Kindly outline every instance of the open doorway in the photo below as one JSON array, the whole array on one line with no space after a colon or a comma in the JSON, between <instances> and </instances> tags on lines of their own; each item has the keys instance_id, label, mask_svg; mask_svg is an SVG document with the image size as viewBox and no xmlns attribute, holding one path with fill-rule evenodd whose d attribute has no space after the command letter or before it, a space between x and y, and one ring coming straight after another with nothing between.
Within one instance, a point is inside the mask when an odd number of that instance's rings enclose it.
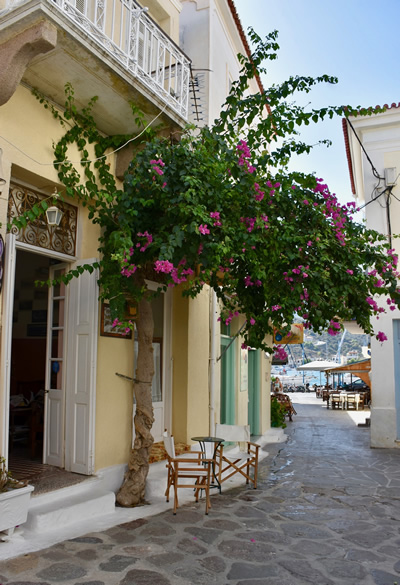
<instances>
[{"instance_id":1,"label":"open doorway","mask_svg":"<svg viewBox=\"0 0 400 585\"><path fill-rule=\"evenodd\" d=\"M9 425L9 467L12 472L16 462L24 461L41 463L43 455L45 382L48 291L47 287L35 287L35 281L44 281L48 279L50 265L55 262L50 258L29 252L18 250L16 262L12 332Z\"/></svg>"},{"instance_id":2,"label":"open doorway","mask_svg":"<svg viewBox=\"0 0 400 585\"><path fill-rule=\"evenodd\" d=\"M10 393L9 418L9 470L16 479L27 480L35 486L35 492L51 491L80 481L84 478L44 463L45 413L46 374L48 320L48 301L49 291L47 287L35 286L35 281L47 281L52 267L61 263L57 259L19 249L16 255L15 278L12 324ZM59 309L53 308L53 321L58 318ZM59 341L54 337L53 327L52 346Z\"/></svg>"}]
</instances>

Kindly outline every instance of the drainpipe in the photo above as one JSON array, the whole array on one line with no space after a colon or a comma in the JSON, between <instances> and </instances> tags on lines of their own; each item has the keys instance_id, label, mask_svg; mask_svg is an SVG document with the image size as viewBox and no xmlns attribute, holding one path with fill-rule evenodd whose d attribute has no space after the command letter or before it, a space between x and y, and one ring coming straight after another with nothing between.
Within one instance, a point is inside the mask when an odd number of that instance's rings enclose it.
<instances>
[{"instance_id":1,"label":"drainpipe","mask_svg":"<svg viewBox=\"0 0 400 585\"><path fill-rule=\"evenodd\" d=\"M217 303L217 295L213 289L211 292L211 304L210 327L211 331L209 367L209 432L210 436L213 436L215 431L215 411L214 407L215 397L215 369L217 356L216 353L217 349L216 344L216 335L218 322Z\"/></svg>"}]
</instances>

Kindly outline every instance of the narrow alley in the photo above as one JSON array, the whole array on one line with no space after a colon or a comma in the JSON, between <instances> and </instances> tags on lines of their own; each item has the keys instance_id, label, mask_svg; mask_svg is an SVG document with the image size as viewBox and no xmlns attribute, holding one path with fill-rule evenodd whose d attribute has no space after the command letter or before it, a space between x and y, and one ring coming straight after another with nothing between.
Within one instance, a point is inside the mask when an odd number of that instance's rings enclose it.
<instances>
[{"instance_id":1,"label":"narrow alley","mask_svg":"<svg viewBox=\"0 0 400 585\"><path fill-rule=\"evenodd\" d=\"M211 496L212 508L208 516L204 516L204 504L185 504L174 517L172 508L160 514L135 520L113 528L65 541L45 550L0 562L0 584L5 585L52 585L58 583L71 585L310 585L395 585L400 578L400 450L372 450L369 446L369 427L359 427L370 411L329 410L314 394L291 394L297 413L286 428L287 442L266 446L269 454L261 463L258 490L241 487Z\"/></svg>"}]
</instances>

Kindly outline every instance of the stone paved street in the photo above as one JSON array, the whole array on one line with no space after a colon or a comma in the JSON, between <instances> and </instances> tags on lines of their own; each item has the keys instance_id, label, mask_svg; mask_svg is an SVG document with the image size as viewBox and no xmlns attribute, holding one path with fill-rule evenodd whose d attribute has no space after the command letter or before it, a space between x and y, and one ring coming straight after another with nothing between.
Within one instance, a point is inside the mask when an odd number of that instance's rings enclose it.
<instances>
[{"instance_id":1,"label":"stone paved street","mask_svg":"<svg viewBox=\"0 0 400 585\"><path fill-rule=\"evenodd\" d=\"M261 464L258 489L238 488L220 495L213 493L211 514L204 516L204 503L184 505L174 517L171 509L158 515L136 520L107 530L66 541L45 550L0 562L0 584L5 585L49 585L62 583L68 585L309 585L393 585L400 581L400 450L370 450L369 445L369 428L358 427L350 413L340 410L330 411L314 394L292 395L297 414L287 428L288 442L268 446L269 455Z\"/></svg>"}]
</instances>

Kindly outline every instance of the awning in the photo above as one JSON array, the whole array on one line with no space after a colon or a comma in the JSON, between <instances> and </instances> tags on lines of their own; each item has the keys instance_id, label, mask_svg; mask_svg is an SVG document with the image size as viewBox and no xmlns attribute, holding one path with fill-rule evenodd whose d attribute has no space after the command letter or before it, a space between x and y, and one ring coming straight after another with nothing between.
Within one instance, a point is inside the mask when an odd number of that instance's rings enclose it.
<instances>
[{"instance_id":1,"label":"awning","mask_svg":"<svg viewBox=\"0 0 400 585\"><path fill-rule=\"evenodd\" d=\"M307 363L297 367L296 369L299 371L327 371L333 368L337 367L338 364L336 362L320 360L321 361L315 361Z\"/></svg>"},{"instance_id":2,"label":"awning","mask_svg":"<svg viewBox=\"0 0 400 585\"><path fill-rule=\"evenodd\" d=\"M371 388L370 376L369 375L371 368L371 359L366 359L361 361L339 366L334 367L326 371L330 374L341 373L350 373L361 379Z\"/></svg>"}]
</instances>

